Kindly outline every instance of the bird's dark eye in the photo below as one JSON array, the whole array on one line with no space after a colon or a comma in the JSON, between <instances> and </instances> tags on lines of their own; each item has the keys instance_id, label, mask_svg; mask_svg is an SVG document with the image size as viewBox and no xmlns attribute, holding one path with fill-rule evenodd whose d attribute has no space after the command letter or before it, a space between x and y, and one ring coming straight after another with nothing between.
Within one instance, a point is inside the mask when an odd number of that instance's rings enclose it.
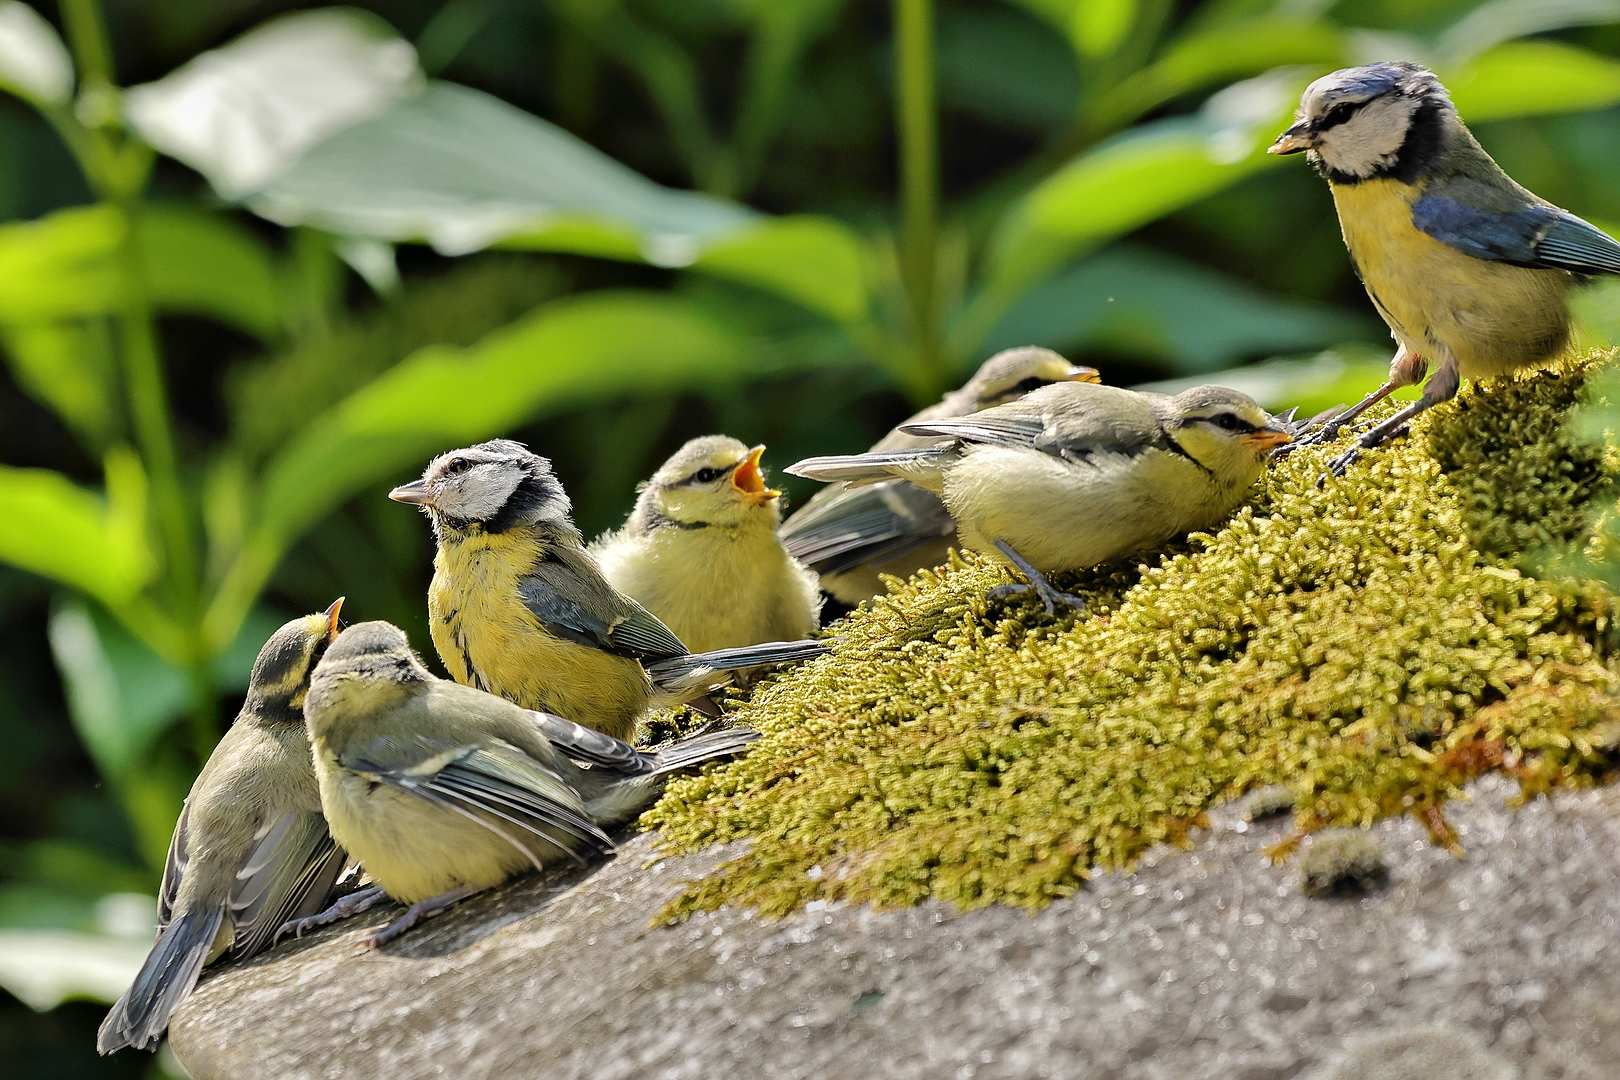
<instances>
[{"instance_id":1,"label":"bird's dark eye","mask_svg":"<svg viewBox=\"0 0 1620 1080\"><path fill-rule=\"evenodd\" d=\"M696 483L709 483L719 478L723 473L723 471L712 467L706 467L695 473L692 478Z\"/></svg>"},{"instance_id":2,"label":"bird's dark eye","mask_svg":"<svg viewBox=\"0 0 1620 1080\"><path fill-rule=\"evenodd\" d=\"M1013 389L1020 394L1026 394L1049 384L1049 380L1036 376L1031 376L1020 381L1015 385Z\"/></svg>"},{"instance_id":3,"label":"bird's dark eye","mask_svg":"<svg viewBox=\"0 0 1620 1080\"><path fill-rule=\"evenodd\" d=\"M447 463L442 471L444 475L454 475L465 471L471 467L473 463L470 459L460 458L455 458Z\"/></svg>"},{"instance_id":4,"label":"bird's dark eye","mask_svg":"<svg viewBox=\"0 0 1620 1080\"><path fill-rule=\"evenodd\" d=\"M1253 431L1255 427L1235 414L1229 413L1222 413L1210 418L1210 422L1226 431Z\"/></svg>"},{"instance_id":5,"label":"bird's dark eye","mask_svg":"<svg viewBox=\"0 0 1620 1080\"><path fill-rule=\"evenodd\" d=\"M1330 128L1344 123L1349 120L1362 103L1345 102L1337 105L1330 109L1318 123L1318 129Z\"/></svg>"}]
</instances>

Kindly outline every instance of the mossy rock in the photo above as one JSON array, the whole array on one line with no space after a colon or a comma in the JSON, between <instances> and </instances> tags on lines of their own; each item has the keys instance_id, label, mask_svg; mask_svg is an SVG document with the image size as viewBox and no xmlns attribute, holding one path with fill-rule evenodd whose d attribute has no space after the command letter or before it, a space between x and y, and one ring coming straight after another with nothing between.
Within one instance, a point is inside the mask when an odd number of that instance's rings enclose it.
<instances>
[{"instance_id":1,"label":"mossy rock","mask_svg":"<svg viewBox=\"0 0 1620 1080\"><path fill-rule=\"evenodd\" d=\"M644 820L672 851L748 839L747 851L691 887L665 911L669 918L730 903L782 914L814 899L901 905L936 897L964 908L999 903L1036 907L1077 890L1093 870L1129 867L1152 844L1182 842L1212 806L1271 784L1293 791L1297 833L1414 813L1440 842L1456 847L1442 809L1468 779L1494 769L1513 775L1525 793L1612 778L1620 683L1611 618L1616 597L1597 582L1536 575L1536 568L1589 546L1597 511L1614 505L1617 455L1568 432L1567 416L1607 357L1595 355L1557 370L1468 392L1415 423L1411 434L1318 486L1334 447L1303 450L1278 464L1226 525L1131 566L1106 567L1058 583L1089 598L1088 614L1055 623L1035 604L987 605L985 594L1010 574L976 555L919 575L834 628L835 653L766 684L737 714L764 734L745 760L675 783Z\"/></svg>"}]
</instances>

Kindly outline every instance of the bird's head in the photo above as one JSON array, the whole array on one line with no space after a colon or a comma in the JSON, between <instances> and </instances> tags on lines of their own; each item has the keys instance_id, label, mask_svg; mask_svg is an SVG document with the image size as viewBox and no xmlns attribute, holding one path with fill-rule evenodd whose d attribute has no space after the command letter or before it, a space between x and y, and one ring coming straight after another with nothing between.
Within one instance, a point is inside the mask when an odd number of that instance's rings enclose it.
<instances>
[{"instance_id":1,"label":"bird's head","mask_svg":"<svg viewBox=\"0 0 1620 1080\"><path fill-rule=\"evenodd\" d=\"M780 491L767 487L759 462L764 446L749 448L738 440L724 436L707 436L688 441L645 484L638 499L636 513L643 527L655 526L662 521L681 526L735 525L756 520L773 530L780 517L779 503Z\"/></svg>"},{"instance_id":2,"label":"bird's head","mask_svg":"<svg viewBox=\"0 0 1620 1080\"><path fill-rule=\"evenodd\" d=\"M343 598L339 598L323 612L292 620L278 629L261 648L252 669L247 696L247 709L268 720L302 723L302 712L312 672L339 635L338 622Z\"/></svg>"},{"instance_id":3,"label":"bird's head","mask_svg":"<svg viewBox=\"0 0 1620 1080\"><path fill-rule=\"evenodd\" d=\"M370 621L354 625L336 636L313 673L307 699L307 717L312 733L318 737L336 722L361 721L409 696L415 687L434 679L410 646L403 630L384 621Z\"/></svg>"},{"instance_id":4,"label":"bird's head","mask_svg":"<svg viewBox=\"0 0 1620 1080\"><path fill-rule=\"evenodd\" d=\"M546 460L515 441L499 439L442 454L431 461L420 480L394 488L389 494L390 499L421 506L429 513L440 536L479 528L495 534L517 526L551 523L572 529L570 501Z\"/></svg>"},{"instance_id":5,"label":"bird's head","mask_svg":"<svg viewBox=\"0 0 1620 1080\"><path fill-rule=\"evenodd\" d=\"M1059 382L1099 383L1100 376L1096 369L1073 364L1052 350L1036 346L1023 346L1004 350L987 359L961 391L970 396L975 411L1016 400L1036 389Z\"/></svg>"},{"instance_id":6,"label":"bird's head","mask_svg":"<svg viewBox=\"0 0 1620 1080\"><path fill-rule=\"evenodd\" d=\"M1222 482L1246 487L1258 478L1270 450L1294 440L1290 424L1271 416L1252 399L1239 391L1217 386L1199 386L1183 392L1165 402L1166 428L1179 447Z\"/></svg>"},{"instance_id":7,"label":"bird's head","mask_svg":"<svg viewBox=\"0 0 1620 1080\"><path fill-rule=\"evenodd\" d=\"M1442 119L1456 112L1445 89L1433 73L1416 64L1398 60L1339 70L1314 81L1304 92L1294 122L1267 151L1275 155L1308 151L1311 161L1334 182L1350 183L1421 168L1439 148L1435 134Z\"/></svg>"}]
</instances>

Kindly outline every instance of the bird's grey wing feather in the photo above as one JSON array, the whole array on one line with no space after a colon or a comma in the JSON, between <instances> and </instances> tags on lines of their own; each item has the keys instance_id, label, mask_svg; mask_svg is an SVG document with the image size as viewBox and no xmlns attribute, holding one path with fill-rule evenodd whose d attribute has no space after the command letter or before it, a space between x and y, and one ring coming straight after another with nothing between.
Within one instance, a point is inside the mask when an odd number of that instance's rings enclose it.
<instances>
[{"instance_id":1,"label":"bird's grey wing feather","mask_svg":"<svg viewBox=\"0 0 1620 1080\"><path fill-rule=\"evenodd\" d=\"M129 988L112 1007L98 1031L97 1050L106 1055L127 1046L143 1048L161 1039L171 1016L196 983L223 918L223 909L217 906L205 911L189 910L172 919L164 928Z\"/></svg>"},{"instance_id":2,"label":"bird's grey wing feather","mask_svg":"<svg viewBox=\"0 0 1620 1080\"><path fill-rule=\"evenodd\" d=\"M643 755L652 757L656 763L654 774L660 775L692 767L717 758L736 755L761 737L755 729L742 725L684 739L663 748L653 755Z\"/></svg>"},{"instance_id":3,"label":"bird's grey wing feather","mask_svg":"<svg viewBox=\"0 0 1620 1080\"><path fill-rule=\"evenodd\" d=\"M188 841L190 798L183 805L181 814L176 824L167 853L158 896L158 927L160 931L167 926L172 916L172 911L185 870L189 862Z\"/></svg>"},{"instance_id":4,"label":"bird's grey wing feather","mask_svg":"<svg viewBox=\"0 0 1620 1080\"><path fill-rule=\"evenodd\" d=\"M589 818L578 793L555 772L508 743L496 739L455 748L418 734L406 743L387 738L378 739L338 759L341 766L464 817L497 834L524 853L537 868L544 862L526 842L527 837L540 838L581 862L580 851L597 854L611 850L612 842Z\"/></svg>"},{"instance_id":5,"label":"bird's grey wing feather","mask_svg":"<svg viewBox=\"0 0 1620 1080\"><path fill-rule=\"evenodd\" d=\"M1424 233L1471 257L1538 269L1557 269L1579 274L1620 273L1620 244L1601 230L1555 206L1529 201L1510 207L1483 206L1462 196L1469 194L1464 181L1438 181L1413 204L1412 224Z\"/></svg>"},{"instance_id":6,"label":"bird's grey wing feather","mask_svg":"<svg viewBox=\"0 0 1620 1080\"><path fill-rule=\"evenodd\" d=\"M639 660L656 660L685 654L688 650L664 624L635 601L617 592L583 556L577 559L561 556L540 561L518 585L523 602L548 630L561 637L618 655Z\"/></svg>"},{"instance_id":7,"label":"bird's grey wing feather","mask_svg":"<svg viewBox=\"0 0 1620 1080\"><path fill-rule=\"evenodd\" d=\"M332 887L346 862L346 853L330 838L324 818L319 812L288 810L272 822L238 871L229 902L234 924L234 938L230 954L233 959L247 959L269 946L277 929L291 919L323 910Z\"/></svg>"},{"instance_id":8,"label":"bird's grey wing feather","mask_svg":"<svg viewBox=\"0 0 1620 1080\"><path fill-rule=\"evenodd\" d=\"M528 715L552 745L572 759L629 775L654 771L657 765L651 756L640 752L627 743L552 714L529 710Z\"/></svg>"},{"instance_id":9,"label":"bird's grey wing feather","mask_svg":"<svg viewBox=\"0 0 1620 1080\"><path fill-rule=\"evenodd\" d=\"M782 470L789 474L827 482L844 482L853 487L880 482L891 478L896 470L926 469L951 453L948 447L923 447L860 454L814 457L800 460Z\"/></svg>"},{"instance_id":10,"label":"bird's grey wing feather","mask_svg":"<svg viewBox=\"0 0 1620 1080\"><path fill-rule=\"evenodd\" d=\"M907 434L933 436L970 442L1019 447L1032 447L1046 426L1039 416L997 415L997 410L986 411L962 417L946 417L928 421L901 425L901 430Z\"/></svg>"},{"instance_id":11,"label":"bird's grey wing feather","mask_svg":"<svg viewBox=\"0 0 1620 1080\"><path fill-rule=\"evenodd\" d=\"M789 534L785 527L781 537L789 553L819 573L830 575L864 563L885 561L954 531L955 523L938 497L905 481L896 480L839 493L840 497L814 509L816 514Z\"/></svg>"}]
</instances>

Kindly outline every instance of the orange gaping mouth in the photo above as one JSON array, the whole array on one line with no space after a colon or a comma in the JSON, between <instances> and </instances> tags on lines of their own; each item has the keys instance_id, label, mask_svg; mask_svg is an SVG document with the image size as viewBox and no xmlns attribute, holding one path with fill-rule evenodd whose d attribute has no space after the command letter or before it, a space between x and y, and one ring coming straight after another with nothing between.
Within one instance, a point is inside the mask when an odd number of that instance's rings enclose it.
<instances>
[{"instance_id":1,"label":"orange gaping mouth","mask_svg":"<svg viewBox=\"0 0 1620 1080\"><path fill-rule=\"evenodd\" d=\"M737 465L732 473L732 484L747 499L757 504L762 504L781 495L780 490L766 488L758 463L766 447L762 445L752 449L741 463Z\"/></svg>"}]
</instances>

